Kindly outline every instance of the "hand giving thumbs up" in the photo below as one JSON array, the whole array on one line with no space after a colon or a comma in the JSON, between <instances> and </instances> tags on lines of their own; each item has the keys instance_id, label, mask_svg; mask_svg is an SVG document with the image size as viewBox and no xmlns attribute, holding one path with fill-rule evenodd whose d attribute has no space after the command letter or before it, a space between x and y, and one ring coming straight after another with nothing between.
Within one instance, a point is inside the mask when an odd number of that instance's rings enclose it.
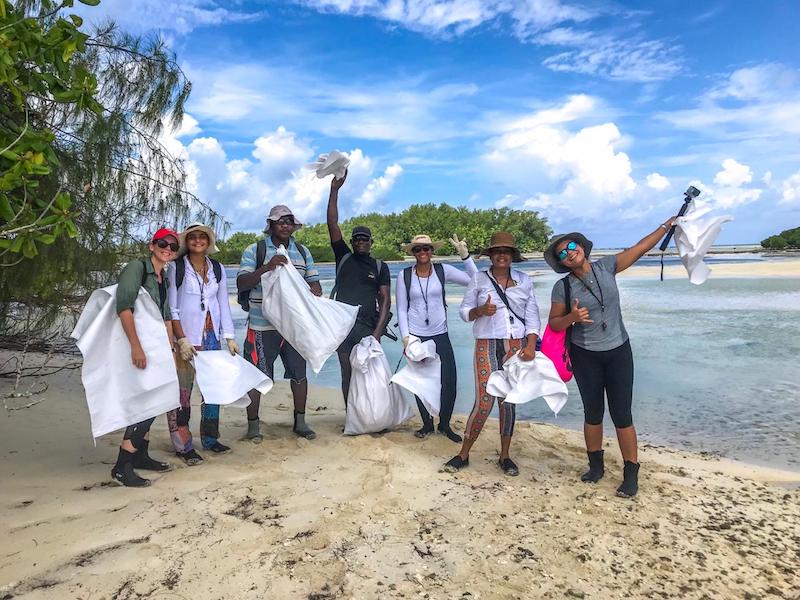
<instances>
[{"instance_id":1,"label":"hand giving thumbs up","mask_svg":"<svg viewBox=\"0 0 800 600\"><path fill-rule=\"evenodd\" d=\"M489 294L485 303L479 307L482 316L493 316L497 311L497 306L491 302L491 294Z\"/></svg>"}]
</instances>

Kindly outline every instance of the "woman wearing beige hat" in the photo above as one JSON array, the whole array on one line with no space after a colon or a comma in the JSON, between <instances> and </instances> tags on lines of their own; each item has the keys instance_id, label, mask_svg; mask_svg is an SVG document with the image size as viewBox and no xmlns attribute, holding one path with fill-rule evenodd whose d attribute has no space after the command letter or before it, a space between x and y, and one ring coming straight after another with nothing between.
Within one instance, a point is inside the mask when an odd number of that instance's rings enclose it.
<instances>
[{"instance_id":1,"label":"woman wearing beige hat","mask_svg":"<svg viewBox=\"0 0 800 600\"><path fill-rule=\"evenodd\" d=\"M512 268L512 263L524 261L512 233L498 232L492 235L490 245L481 253L490 257L491 266L488 270L478 272L468 284L460 310L460 315L464 321L473 323L473 333L476 341L474 360L476 387L475 404L467 422L464 441L460 452L442 467L442 471L455 472L469 465L469 453L491 411L496 399L499 407L501 445L499 465L505 474L515 476L519 474L518 468L508 455L515 422L515 406L487 393L486 386L491 373L501 369L504 362L516 353L525 361L533 360L540 327L540 319L531 277L520 271Z\"/></svg>"},{"instance_id":2,"label":"woman wearing beige hat","mask_svg":"<svg viewBox=\"0 0 800 600\"><path fill-rule=\"evenodd\" d=\"M167 416L171 438L177 455L190 466L198 464L204 459L195 451L189 426L190 414L190 400L195 374L191 360L198 350L221 350L220 340L224 339L227 349L233 354L238 353L228 295L226 274L223 266L207 255L217 252L214 229L200 223L195 223L188 226L180 235L179 257L168 266L167 276L169 280L169 302L178 349L176 360L180 389L180 408L170 411ZM219 406L202 402L200 431L203 448L218 454L228 452L231 448L219 442Z\"/></svg>"},{"instance_id":3,"label":"woman wearing beige hat","mask_svg":"<svg viewBox=\"0 0 800 600\"><path fill-rule=\"evenodd\" d=\"M415 257L415 265L406 268L398 274L396 284L396 302L398 314L398 323L405 348L410 335L416 336L422 341L433 340L441 362L441 405L438 431L454 442L461 442L463 438L451 429L450 422L456 397L457 379L455 359L448 332L445 293L445 284L450 283L466 286L478 269L469 254L466 243L454 235L450 240L465 264L466 272L450 265L431 262L433 252L442 246L444 242L435 242L427 235L415 235L410 242L401 246L405 252ZM414 434L419 438L425 438L434 431L433 419L418 397L417 402L424 426Z\"/></svg>"}]
</instances>

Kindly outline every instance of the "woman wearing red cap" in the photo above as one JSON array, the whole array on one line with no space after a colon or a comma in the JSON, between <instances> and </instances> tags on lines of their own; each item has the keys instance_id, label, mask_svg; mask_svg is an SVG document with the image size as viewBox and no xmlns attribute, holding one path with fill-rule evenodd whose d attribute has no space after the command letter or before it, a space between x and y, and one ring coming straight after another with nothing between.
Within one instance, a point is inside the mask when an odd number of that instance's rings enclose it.
<instances>
[{"instance_id":1,"label":"woman wearing red cap","mask_svg":"<svg viewBox=\"0 0 800 600\"><path fill-rule=\"evenodd\" d=\"M161 228L154 234L149 245L150 255L147 259L133 260L124 267L120 275L116 292L116 310L131 348L131 360L136 368L146 369L148 359L144 352L135 325L133 311L140 287L144 288L159 307L168 332L168 339L172 340L171 315L167 298L167 280L164 270L167 263L173 260L179 247L178 234L171 229ZM171 464L157 461L148 455L149 431L155 417L126 427L117 461L111 472L113 478L124 486L141 487L150 485L150 480L140 477L133 469L150 470L160 472L171 470Z\"/></svg>"}]
</instances>

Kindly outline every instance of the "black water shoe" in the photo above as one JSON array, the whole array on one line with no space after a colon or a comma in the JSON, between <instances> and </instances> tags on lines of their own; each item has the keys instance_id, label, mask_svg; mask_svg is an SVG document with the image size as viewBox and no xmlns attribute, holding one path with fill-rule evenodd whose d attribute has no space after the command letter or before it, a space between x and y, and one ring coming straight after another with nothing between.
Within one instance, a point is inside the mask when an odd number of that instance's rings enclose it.
<instances>
[{"instance_id":1,"label":"black water shoe","mask_svg":"<svg viewBox=\"0 0 800 600\"><path fill-rule=\"evenodd\" d=\"M146 487L151 484L150 480L139 477L133 469L132 460L135 455L120 448L117 462L111 470L111 475L114 480L126 487Z\"/></svg>"},{"instance_id":2,"label":"black water shoe","mask_svg":"<svg viewBox=\"0 0 800 600\"><path fill-rule=\"evenodd\" d=\"M202 456L197 453L194 449L184 453L176 452L176 456L178 456L188 466L194 466L198 465L203 462Z\"/></svg>"},{"instance_id":3,"label":"black water shoe","mask_svg":"<svg viewBox=\"0 0 800 600\"><path fill-rule=\"evenodd\" d=\"M454 473L459 471L469 465L469 459L463 459L458 455L457 455L451 459L440 468L440 472Z\"/></svg>"},{"instance_id":4,"label":"black water shoe","mask_svg":"<svg viewBox=\"0 0 800 600\"><path fill-rule=\"evenodd\" d=\"M584 473L581 477L581 481L585 482L596 483L604 476L604 451L602 450L587 452L589 463L589 470Z\"/></svg>"},{"instance_id":5,"label":"black water shoe","mask_svg":"<svg viewBox=\"0 0 800 600\"><path fill-rule=\"evenodd\" d=\"M623 478L623 482L618 488L616 492L617 496L625 498L632 498L638 493L638 474L640 466L639 463L635 463L628 461L624 461Z\"/></svg>"},{"instance_id":6,"label":"black water shoe","mask_svg":"<svg viewBox=\"0 0 800 600\"><path fill-rule=\"evenodd\" d=\"M434 432L433 426L425 425L414 433L415 437L422 439L426 438Z\"/></svg>"},{"instance_id":7,"label":"black water shoe","mask_svg":"<svg viewBox=\"0 0 800 600\"><path fill-rule=\"evenodd\" d=\"M444 435L450 440L456 443L461 443L463 440L462 436L453 431L449 426L443 427L440 425L438 428L439 433Z\"/></svg>"},{"instance_id":8,"label":"black water shoe","mask_svg":"<svg viewBox=\"0 0 800 600\"><path fill-rule=\"evenodd\" d=\"M149 446L149 440L144 440L133 456L132 461L132 466L136 469L148 470L158 472L166 472L172 470L172 465L165 462L158 461L149 456L148 452Z\"/></svg>"},{"instance_id":9,"label":"black water shoe","mask_svg":"<svg viewBox=\"0 0 800 600\"><path fill-rule=\"evenodd\" d=\"M509 476L519 476L519 470L516 464L509 458L505 458L498 461L500 467L505 474Z\"/></svg>"}]
</instances>

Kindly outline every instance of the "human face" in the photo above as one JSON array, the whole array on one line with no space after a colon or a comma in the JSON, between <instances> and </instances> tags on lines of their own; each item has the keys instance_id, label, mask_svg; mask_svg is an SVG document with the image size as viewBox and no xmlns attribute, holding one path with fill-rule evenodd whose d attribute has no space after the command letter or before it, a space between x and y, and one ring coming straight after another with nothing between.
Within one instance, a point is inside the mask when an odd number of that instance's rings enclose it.
<instances>
[{"instance_id":1,"label":"human face","mask_svg":"<svg viewBox=\"0 0 800 600\"><path fill-rule=\"evenodd\" d=\"M570 269L574 269L580 267L583 263L585 259L584 250L582 246L573 240L565 239L560 242L555 249L556 255L564 266ZM566 252L566 257L562 259L561 257L564 256L563 252Z\"/></svg>"},{"instance_id":2,"label":"human face","mask_svg":"<svg viewBox=\"0 0 800 600\"><path fill-rule=\"evenodd\" d=\"M361 235L357 235L359 236L352 237L351 240L352 247L355 254L363 255L367 255L370 253L373 242L372 238Z\"/></svg>"},{"instance_id":3,"label":"human face","mask_svg":"<svg viewBox=\"0 0 800 600\"><path fill-rule=\"evenodd\" d=\"M210 241L206 233L202 231L189 232L185 237L187 248L190 254L205 254L209 247Z\"/></svg>"},{"instance_id":4,"label":"human face","mask_svg":"<svg viewBox=\"0 0 800 600\"><path fill-rule=\"evenodd\" d=\"M493 267L502 268L509 268L511 265L513 257L513 249L509 247L497 247L489 250L489 256Z\"/></svg>"},{"instance_id":5,"label":"human face","mask_svg":"<svg viewBox=\"0 0 800 600\"><path fill-rule=\"evenodd\" d=\"M276 239L282 242L286 242L294 232L296 228L293 216L288 215L283 217L282 217L276 221L272 221L271 232Z\"/></svg>"},{"instance_id":6,"label":"human face","mask_svg":"<svg viewBox=\"0 0 800 600\"><path fill-rule=\"evenodd\" d=\"M426 264L430 262L433 250L432 246L428 244L419 244L412 247L411 250L412 254L416 257L417 264Z\"/></svg>"},{"instance_id":7,"label":"human face","mask_svg":"<svg viewBox=\"0 0 800 600\"><path fill-rule=\"evenodd\" d=\"M178 246L178 240L173 236L167 236L157 241L149 243L149 248L151 253L157 260L163 263L169 262L175 258Z\"/></svg>"}]
</instances>

